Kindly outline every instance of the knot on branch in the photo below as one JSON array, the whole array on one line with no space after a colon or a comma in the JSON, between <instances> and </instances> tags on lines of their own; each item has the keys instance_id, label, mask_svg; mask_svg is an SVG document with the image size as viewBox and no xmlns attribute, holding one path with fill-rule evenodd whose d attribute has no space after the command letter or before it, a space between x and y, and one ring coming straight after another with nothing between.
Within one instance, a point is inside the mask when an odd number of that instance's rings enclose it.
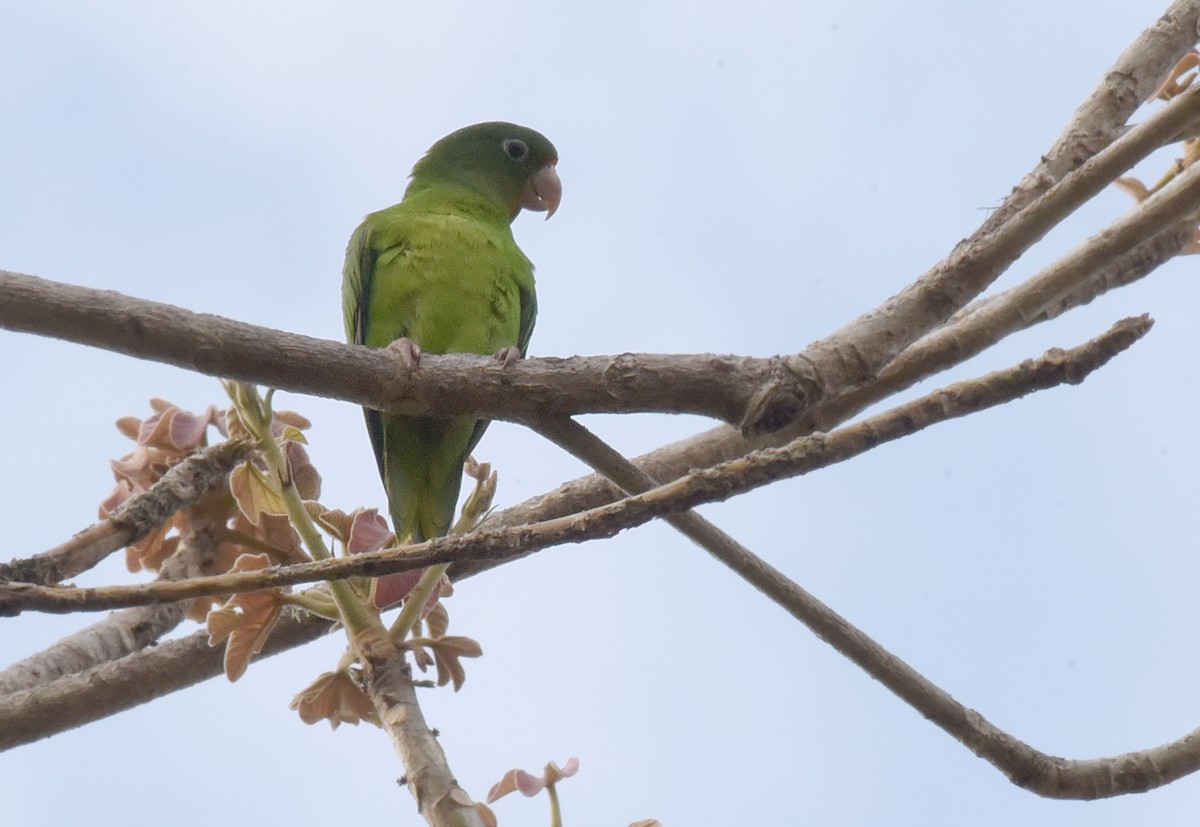
<instances>
[{"instance_id":1,"label":"knot on branch","mask_svg":"<svg viewBox=\"0 0 1200 827\"><path fill-rule=\"evenodd\" d=\"M742 434L748 438L773 432L788 426L821 398L821 388L815 369L810 361L801 356L775 357L768 360L765 378L758 390L750 398L739 425Z\"/></svg>"},{"instance_id":2,"label":"knot on branch","mask_svg":"<svg viewBox=\"0 0 1200 827\"><path fill-rule=\"evenodd\" d=\"M628 389L634 386L643 379L643 368L638 358L633 353L622 353L613 357L603 372L603 383L605 391L616 399L623 400L629 397Z\"/></svg>"}]
</instances>

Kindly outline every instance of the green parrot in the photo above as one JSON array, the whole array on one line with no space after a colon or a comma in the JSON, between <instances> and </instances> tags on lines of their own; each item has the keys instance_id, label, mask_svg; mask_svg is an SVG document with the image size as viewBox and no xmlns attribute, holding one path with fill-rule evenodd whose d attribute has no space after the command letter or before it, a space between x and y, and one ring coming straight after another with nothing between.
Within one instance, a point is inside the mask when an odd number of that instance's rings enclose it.
<instances>
[{"instance_id":1,"label":"green parrot","mask_svg":"<svg viewBox=\"0 0 1200 827\"><path fill-rule=\"evenodd\" d=\"M409 370L416 368L421 352L493 354L506 365L526 354L536 315L533 266L514 241L510 225L522 208L554 214L561 196L555 147L537 131L509 123L491 122L467 126L437 141L415 165L401 203L368 215L349 240L343 274L343 312L348 342L374 347L390 347L400 355ZM489 423L469 417L439 418L387 414L365 409L367 426L386 493L396 537L418 542L445 534L453 524L465 461Z\"/></svg>"}]
</instances>

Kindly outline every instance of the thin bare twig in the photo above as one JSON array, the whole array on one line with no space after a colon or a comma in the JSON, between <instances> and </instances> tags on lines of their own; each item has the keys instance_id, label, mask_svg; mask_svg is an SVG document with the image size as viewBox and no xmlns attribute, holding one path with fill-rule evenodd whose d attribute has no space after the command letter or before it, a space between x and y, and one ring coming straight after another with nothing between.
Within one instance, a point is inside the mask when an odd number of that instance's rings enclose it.
<instances>
[{"instance_id":1,"label":"thin bare twig","mask_svg":"<svg viewBox=\"0 0 1200 827\"><path fill-rule=\"evenodd\" d=\"M10 580L40 584L58 583L90 569L113 552L141 539L157 528L181 508L196 502L214 485L222 483L232 468L245 457L251 445L235 441L224 441L184 460L167 471L151 488L129 499L108 518L87 528L53 549L29 557L0 564L0 582Z\"/></svg>"}]
</instances>

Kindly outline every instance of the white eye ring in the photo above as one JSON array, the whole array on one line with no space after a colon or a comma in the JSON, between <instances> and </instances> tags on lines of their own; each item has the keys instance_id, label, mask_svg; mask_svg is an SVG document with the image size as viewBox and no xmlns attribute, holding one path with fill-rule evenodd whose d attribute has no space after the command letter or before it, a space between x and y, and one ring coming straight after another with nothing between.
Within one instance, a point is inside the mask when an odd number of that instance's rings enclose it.
<instances>
[{"instance_id":1,"label":"white eye ring","mask_svg":"<svg viewBox=\"0 0 1200 827\"><path fill-rule=\"evenodd\" d=\"M505 139L502 143L502 147L505 152L512 160L521 161L525 159L529 152L529 148L525 142L516 138Z\"/></svg>"}]
</instances>

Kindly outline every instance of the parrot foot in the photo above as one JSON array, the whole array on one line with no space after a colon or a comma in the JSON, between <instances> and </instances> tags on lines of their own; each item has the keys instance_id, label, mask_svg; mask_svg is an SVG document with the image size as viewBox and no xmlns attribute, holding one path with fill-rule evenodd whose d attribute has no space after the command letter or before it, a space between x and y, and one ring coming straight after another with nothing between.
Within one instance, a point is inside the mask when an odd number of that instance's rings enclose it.
<instances>
[{"instance_id":1,"label":"parrot foot","mask_svg":"<svg viewBox=\"0 0 1200 827\"><path fill-rule=\"evenodd\" d=\"M402 337L390 343L386 349L398 355L407 373L410 374L418 367L421 354L420 346L414 341L407 337Z\"/></svg>"},{"instance_id":2,"label":"parrot foot","mask_svg":"<svg viewBox=\"0 0 1200 827\"><path fill-rule=\"evenodd\" d=\"M495 353L494 358L501 363L502 368L508 368L517 361L521 359L522 355L518 347L509 346L501 349Z\"/></svg>"}]
</instances>

